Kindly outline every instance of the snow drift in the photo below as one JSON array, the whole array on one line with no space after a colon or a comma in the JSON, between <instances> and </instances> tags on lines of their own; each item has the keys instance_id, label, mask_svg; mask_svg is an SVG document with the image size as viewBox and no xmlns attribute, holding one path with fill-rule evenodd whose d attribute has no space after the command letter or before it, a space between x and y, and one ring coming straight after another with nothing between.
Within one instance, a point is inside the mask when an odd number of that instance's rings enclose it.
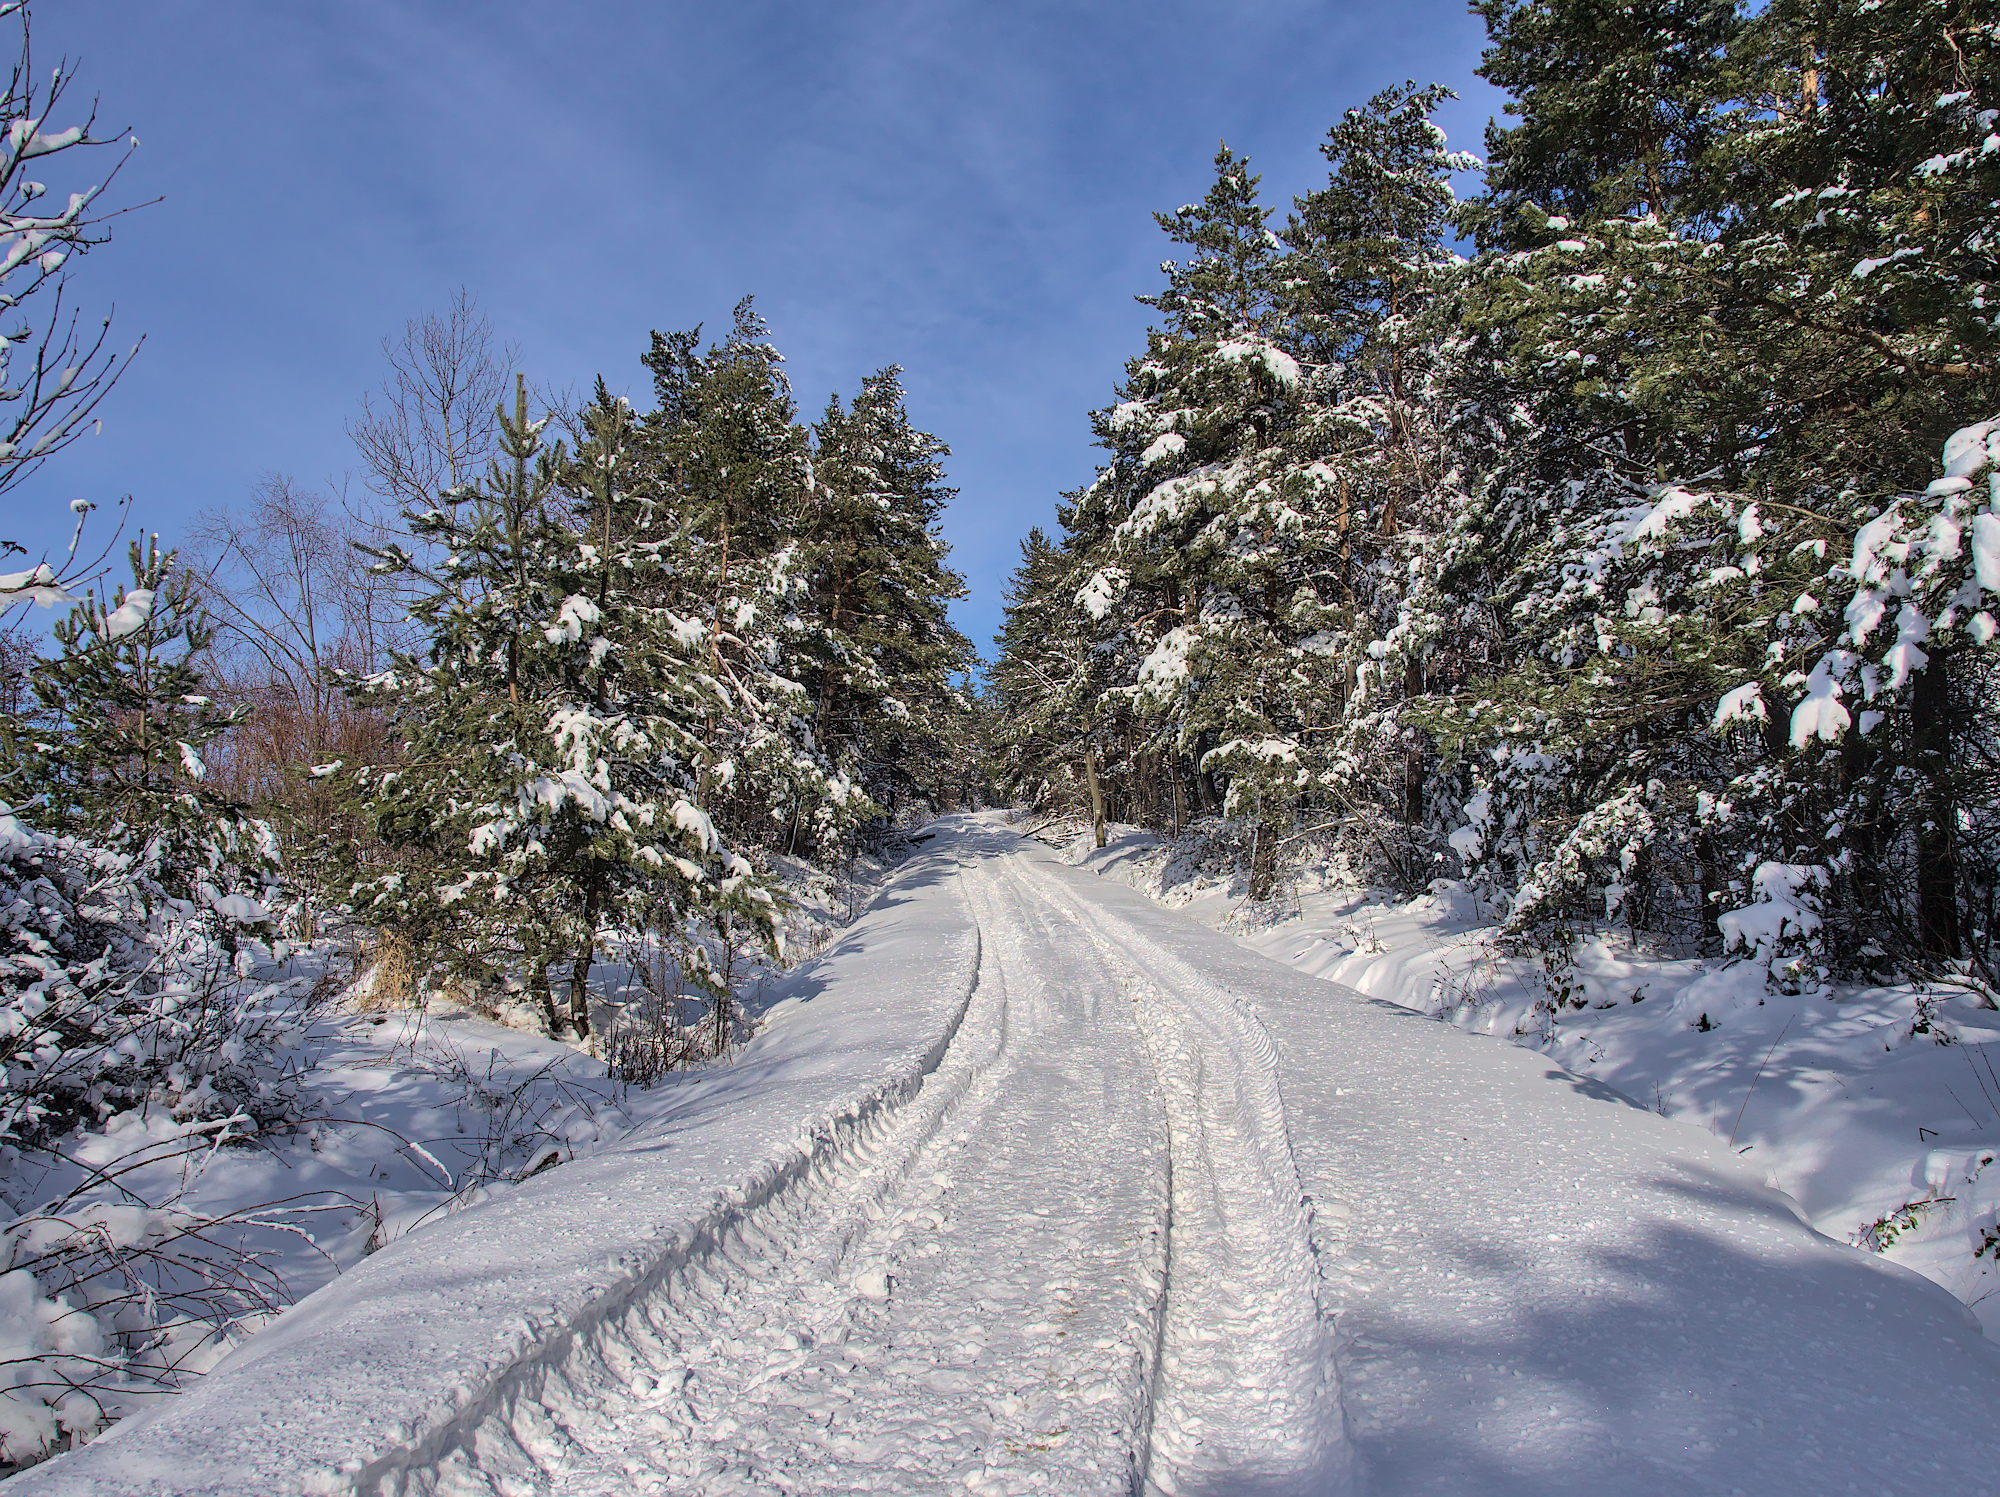
<instances>
[{"instance_id":1,"label":"snow drift","mask_svg":"<svg viewBox=\"0 0 2000 1497\"><path fill-rule=\"evenodd\" d=\"M795 974L764 1030L729 1067L681 1075L659 1090L651 1121L620 1143L396 1242L299 1304L187 1393L7 1483L10 1497L261 1497L276 1493L354 1494L447 1492L462 1477L484 1490L533 1464L560 1436L539 1413L602 1381L646 1316L649 1298L680 1268L716 1250L735 1223L837 1155L861 1146L877 1121L918 1088L943 1053L970 993L978 967L978 933L951 878L956 859L948 849L913 858L858 923L819 960Z\"/></svg>"}]
</instances>

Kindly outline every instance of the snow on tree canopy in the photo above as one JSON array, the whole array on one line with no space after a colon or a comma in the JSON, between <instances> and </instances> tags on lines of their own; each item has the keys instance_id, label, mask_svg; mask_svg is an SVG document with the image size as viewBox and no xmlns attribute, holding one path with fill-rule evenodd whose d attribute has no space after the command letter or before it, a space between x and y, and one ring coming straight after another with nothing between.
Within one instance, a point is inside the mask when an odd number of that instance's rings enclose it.
<instances>
[{"instance_id":1,"label":"snow on tree canopy","mask_svg":"<svg viewBox=\"0 0 2000 1497\"><path fill-rule=\"evenodd\" d=\"M155 596L154 589L138 588L126 593L120 604L105 617L103 629L106 639L117 640L127 637L143 629L151 618Z\"/></svg>"},{"instance_id":2,"label":"snow on tree canopy","mask_svg":"<svg viewBox=\"0 0 2000 1497\"><path fill-rule=\"evenodd\" d=\"M0 575L0 605L23 599L41 607L48 607L74 602L74 597L62 587L55 571L46 562L32 569Z\"/></svg>"},{"instance_id":3,"label":"snow on tree canopy","mask_svg":"<svg viewBox=\"0 0 2000 1497\"><path fill-rule=\"evenodd\" d=\"M1281 386L1289 389L1298 386L1302 377L1301 368L1297 361L1274 344L1262 338L1234 338L1220 344L1215 350L1217 357L1229 362L1260 365Z\"/></svg>"},{"instance_id":4,"label":"snow on tree canopy","mask_svg":"<svg viewBox=\"0 0 2000 1497\"><path fill-rule=\"evenodd\" d=\"M1768 714L1760 683L1750 682L1725 694L1718 704L1714 715L1713 724L1718 730L1738 721L1766 721Z\"/></svg>"},{"instance_id":5,"label":"snow on tree canopy","mask_svg":"<svg viewBox=\"0 0 2000 1497\"><path fill-rule=\"evenodd\" d=\"M1949 478L1970 478L1989 468L2000 467L2000 416L1957 430L1945 443L1943 451L1944 477Z\"/></svg>"},{"instance_id":6,"label":"snow on tree canopy","mask_svg":"<svg viewBox=\"0 0 2000 1497\"><path fill-rule=\"evenodd\" d=\"M1830 742L1837 741L1850 725L1851 716L1841 702L1842 689L1834 674L1838 662L1830 655L1819 660L1804 683L1806 694L1794 708L1790 724L1789 741L1794 748L1803 748L1815 738ZM1841 656L1847 652L1833 652Z\"/></svg>"},{"instance_id":7,"label":"snow on tree canopy","mask_svg":"<svg viewBox=\"0 0 2000 1497\"><path fill-rule=\"evenodd\" d=\"M1125 593L1131 576L1126 569L1118 567L1104 567L1094 572L1083 588L1079 590L1076 601L1092 619L1102 619Z\"/></svg>"},{"instance_id":8,"label":"snow on tree canopy","mask_svg":"<svg viewBox=\"0 0 2000 1497\"><path fill-rule=\"evenodd\" d=\"M1160 529L1177 523L1186 517L1198 502L1221 491L1226 474L1235 475L1222 464L1209 464L1191 473L1168 479L1151 490L1117 529L1119 537L1141 539Z\"/></svg>"},{"instance_id":9,"label":"snow on tree canopy","mask_svg":"<svg viewBox=\"0 0 2000 1497\"><path fill-rule=\"evenodd\" d=\"M1188 654L1199 638L1199 631L1189 626L1177 626L1164 634L1142 662L1138 671L1138 684L1142 689L1163 690L1186 678L1190 668Z\"/></svg>"},{"instance_id":10,"label":"snow on tree canopy","mask_svg":"<svg viewBox=\"0 0 2000 1497\"><path fill-rule=\"evenodd\" d=\"M1824 921L1813 900L1826 884L1826 869L1816 866L1764 862L1753 871L1750 882L1756 899L1749 905L1723 913L1717 920L1727 948L1748 955L1760 955L1766 960L1789 938L1806 938L1817 932Z\"/></svg>"},{"instance_id":11,"label":"snow on tree canopy","mask_svg":"<svg viewBox=\"0 0 2000 1497\"><path fill-rule=\"evenodd\" d=\"M581 639L585 629L602 617L596 602L580 595L570 595L563 600L556 620L544 630L544 636L550 643L575 642Z\"/></svg>"}]
</instances>

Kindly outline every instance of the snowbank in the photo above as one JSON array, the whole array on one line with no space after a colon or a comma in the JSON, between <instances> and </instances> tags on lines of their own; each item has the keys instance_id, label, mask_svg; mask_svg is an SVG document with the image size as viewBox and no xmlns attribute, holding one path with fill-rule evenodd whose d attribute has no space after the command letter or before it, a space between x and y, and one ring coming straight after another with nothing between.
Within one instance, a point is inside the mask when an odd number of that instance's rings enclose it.
<instances>
[{"instance_id":1,"label":"snowbank","mask_svg":"<svg viewBox=\"0 0 2000 1497\"><path fill-rule=\"evenodd\" d=\"M1794 1202L1816 1230L1925 1274L1970 1307L1991 1336L2000 1331L2000 1015L1958 996L1903 987L1837 986L1828 994L1774 992L1757 960L1661 960L1606 935L1582 943L1573 966L1557 969L1495 950L1495 929L1468 888L1447 882L1406 903L1302 880L1294 912L1253 924L1238 882L1139 830L1121 827L1103 850L1078 837L1063 851L1065 859L1137 888L1287 964L1477 1033L1498 1035L1546 1054L1652 1111L1708 1129Z\"/></svg>"},{"instance_id":2,"label":"snowbank","mask_svg":"<svg viewBox=\"0 0 2000 1497\"><path fill-rule=\"evenodd\" d=\"M1892 1490L1992 1492L2000 1442L1983 1412L2000 1400L2000 1352L1952 1297L1910 1271L1815 1234L1718 1137L1665 1119L1547 1057L1432 1022L1408 1008L1307 979L1168 910L1118 881L1062 869L1098 928L1125 932L1161 988L1198 996L1222 1035L1242 1035L1228 1009L1248 1014L1269 1038L1288 1140L1310 1211L1324 1304L1335 1316L1341 1409L1371 1497L1661 1497L1665 1494L1861 1497ZM1201 1492L1325 1491L1327 1486L1264 1487L1221 1479Z\"/></svg>"},{"instance_id":3,"label":"snowbank","mask_svg":"<svg viewBox=\"0 0 2000 1497\"><path fill-rule=\"evenodd\" d=\"M978 934L950 877L957 861L943 843L905 865L864 917L819 960L788 978L760 1033L727 1068L679 1074L633 1107L646 1118L626 1139L387 1246L284 1314L189 1391L8 1483L10 1497L229 1497L450 1490L454 1472L473 1465L493 1479L539 1439L532 1411L578 1396L645 1318L649 1299L676 1267L711 1252L732 1223L837 1153L864 1146L873 1121L918 1086L941 1054L968 997L978 965Z\"/></svg>"}]
</instances>

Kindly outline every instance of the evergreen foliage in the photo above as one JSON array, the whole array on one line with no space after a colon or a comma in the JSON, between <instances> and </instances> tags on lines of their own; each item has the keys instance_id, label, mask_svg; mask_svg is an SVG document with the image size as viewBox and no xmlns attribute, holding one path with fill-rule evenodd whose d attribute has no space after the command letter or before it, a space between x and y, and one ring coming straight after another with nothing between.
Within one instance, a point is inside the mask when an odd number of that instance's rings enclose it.
<instances>
[{"instance_id":1,"label":"evergreen foliage","mask_svg":"<svg viewBox=\"0 0 2000 1497\"><path fill-rule=\"evenodd\" d=\"M502 454L483 483L447 506L407 515L411 531L443 557L412 611L429 636L424 656L407 655L357 688L389 712L403 750L395 763L361 768L356 784L385 843L403 855L356 883L356 906L368 919L394 925L454 966L489 982L521 977L538 1000L552 1032L590 1033L588 975L604 930L650 918L672 925L737 917L769 935L770 893L718 833L699 799L725 772L710 735L740 682L718 678L712 620L677 612L669 600L669 542L649 539L654 501L631 490L636 424L623 403L601 398L585 416L586 441L573 460L543 440L547 419L529 419L524 387L500 418ZM565 478L580 489L594 524L579 530L557 498ZM566 965L571 992L559 1013L549 977L553 964ZM414 575L421 569L407 551L386 550L383 566ZM697 968L690 978L715 985L716 973Z\"/></svg>"},{"instance_id":2,"label":"evergreen foliage","mask_svg":"<svg viewBox=\"0 0 2000 1497\"><path fill-rule=\"evenodd\" d=\"M710 999L716 1045L723 1043L738 948L777 945L781 899L771 858L784 853L848 859L870 820L945 803L965 754L968 707L955 683L971 656L944 610L963 591L935 529L945 499L940 442L909 425L898 371L882 371L810 430L800 423L769 332L746 299L725 338L704 348L699 329L652 337L655 410L639 415L602 385L577 421L573 454L529 413L524 383L499 419L499 457L483 481L402 516L413 544L379 551L381 569L403 579L423 644L353 689L387 716L394 754L350 773L377 840L355 872L351 895L362 918L392 930L434 966L484 988L525 990L552 1032L590 1033L592 967L607 949L636 937L666 941L690 993Z\"/></svg>"},{"instance_id":3,"label":"evergreen foliage","mask_svg":"<svg viewBox=\"0 0 2000 1497\"><path fill-rule=\"evenodd\" d=\"M941 806L947 796L942 771L962 754L968 706L958 686L974 664L972 646L948 620L947 602L965 595L962 579L947 566L938 524L955 491L944 484L945 444L909 425L899 368L869 375L849 408L834 399L814 431L815 493L806 521L810 571L807 608L818 629L821 657L809 677L817 741L831 759L882 811L892 816L911 806Z\"/></svg>"},{"instance_id":4,"label":"evergreen foliage","mask_svg":"<svg viewBox=\"0 0 2000 1497\"><path fill-rule=\"evenodd\" d=\"M53 628L57 653L34 664L27 679L35 710L0 726L0 796L20 813L32 813L41 828L120 854L136 873L225 932L263 928L278 856L269 830L243 806L209 788L205 751L245 717L240 709L224 709L204 693L198 661L215 634L188 572L153 539L131 545L132 583L107 600L91 595Z\"/></svg>"},{"instance_id":5,"label":"evergreen foliage","mask_svg":"<svg viewBox=\"0 0 2000 1497\"><path fill-rule=\"evenodd\" d=\"M1485 192L1455 208L1449 183L1469 166L1429 123L1442 89L1387 89L1332 130L1327 185L1302 195L1275 238L1246 164L1225 151L1208 198L1159 220L1195 257L1166 267L1159 322L1096 431L1110 454L1095 483L1063 503L1060 539L1032 538L1010 596L994 677L1022 787L1052 806L1107 800L1118 815L1169 831L1207 811L1249 845L1253 895L1274 889L1266 848L1313 839L1366 878L1413 891L1439 875L1471 877L1527 941L1614 919L1675 949L1753 954L1784 984L1864 972L1968 973L1993 984L2000 781L1988 560L2000 568L1987 453L2000 396L1993 261L2000 240L2000 22L1958 0L1788 0L1754 9L1720 0L1674 0L1610 9L1573 0L1491 0L1483 75L1512 92L1511 121L1489 133ZM1812 916L1775 921L1740 914L1775 903ZM1743 945L1748 927L1786 929L1784 942ZM1453 228L1474 236L1470 260L1449 248Z\"/></svg>"}]
</instances>

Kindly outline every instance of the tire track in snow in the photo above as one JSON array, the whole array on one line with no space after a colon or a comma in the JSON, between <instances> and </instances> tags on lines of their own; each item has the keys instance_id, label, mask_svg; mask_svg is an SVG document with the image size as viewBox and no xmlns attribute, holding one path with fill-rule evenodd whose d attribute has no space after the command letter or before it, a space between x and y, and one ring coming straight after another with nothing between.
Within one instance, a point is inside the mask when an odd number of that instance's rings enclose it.
<instances>
[{"instance_id":1,"label":"tire track in snow","mask_svg":"<svg viewBox=\"0 0 2000 1497\"><path fill-rule=\"evenodd\" d=\"M1093 939L1130 994L1169 1124L1171 1171L1168 1277L1141 1490L1149 1497L1329 1497L1354 1490L1353 1459L1340 1400L1331 1326L1322 1312L1310 1213L1292 1155L1273 1040L1260 1022L1229 994L1101 905L1088 905ZM1085 903L1044 871L1035 869L1047 899L1080 907Z\"/></svg>"},{"instance_id":2,"label":"tire track in snow","mask_svg":"<svg viewBox=\"0 0 2000 1497\"><path fill-rule=\"evenodd\" d=\"M650 1307L619 1388L526 1411L513 1444L536 1454L532 1488L577 1497L679 1492L708 1494L890 1492L1122 1494L1135 1490L1164 1271L1166 1137L1159 1111L1131 1079L1146 1072L1138 1034L1073 906L1027 893L1009 857L961 873L983 937L978 982L950 1048L925 1085L857 1149L750 1216L704 1262L674 1277Z\"/></svg>"}]
</instances>

